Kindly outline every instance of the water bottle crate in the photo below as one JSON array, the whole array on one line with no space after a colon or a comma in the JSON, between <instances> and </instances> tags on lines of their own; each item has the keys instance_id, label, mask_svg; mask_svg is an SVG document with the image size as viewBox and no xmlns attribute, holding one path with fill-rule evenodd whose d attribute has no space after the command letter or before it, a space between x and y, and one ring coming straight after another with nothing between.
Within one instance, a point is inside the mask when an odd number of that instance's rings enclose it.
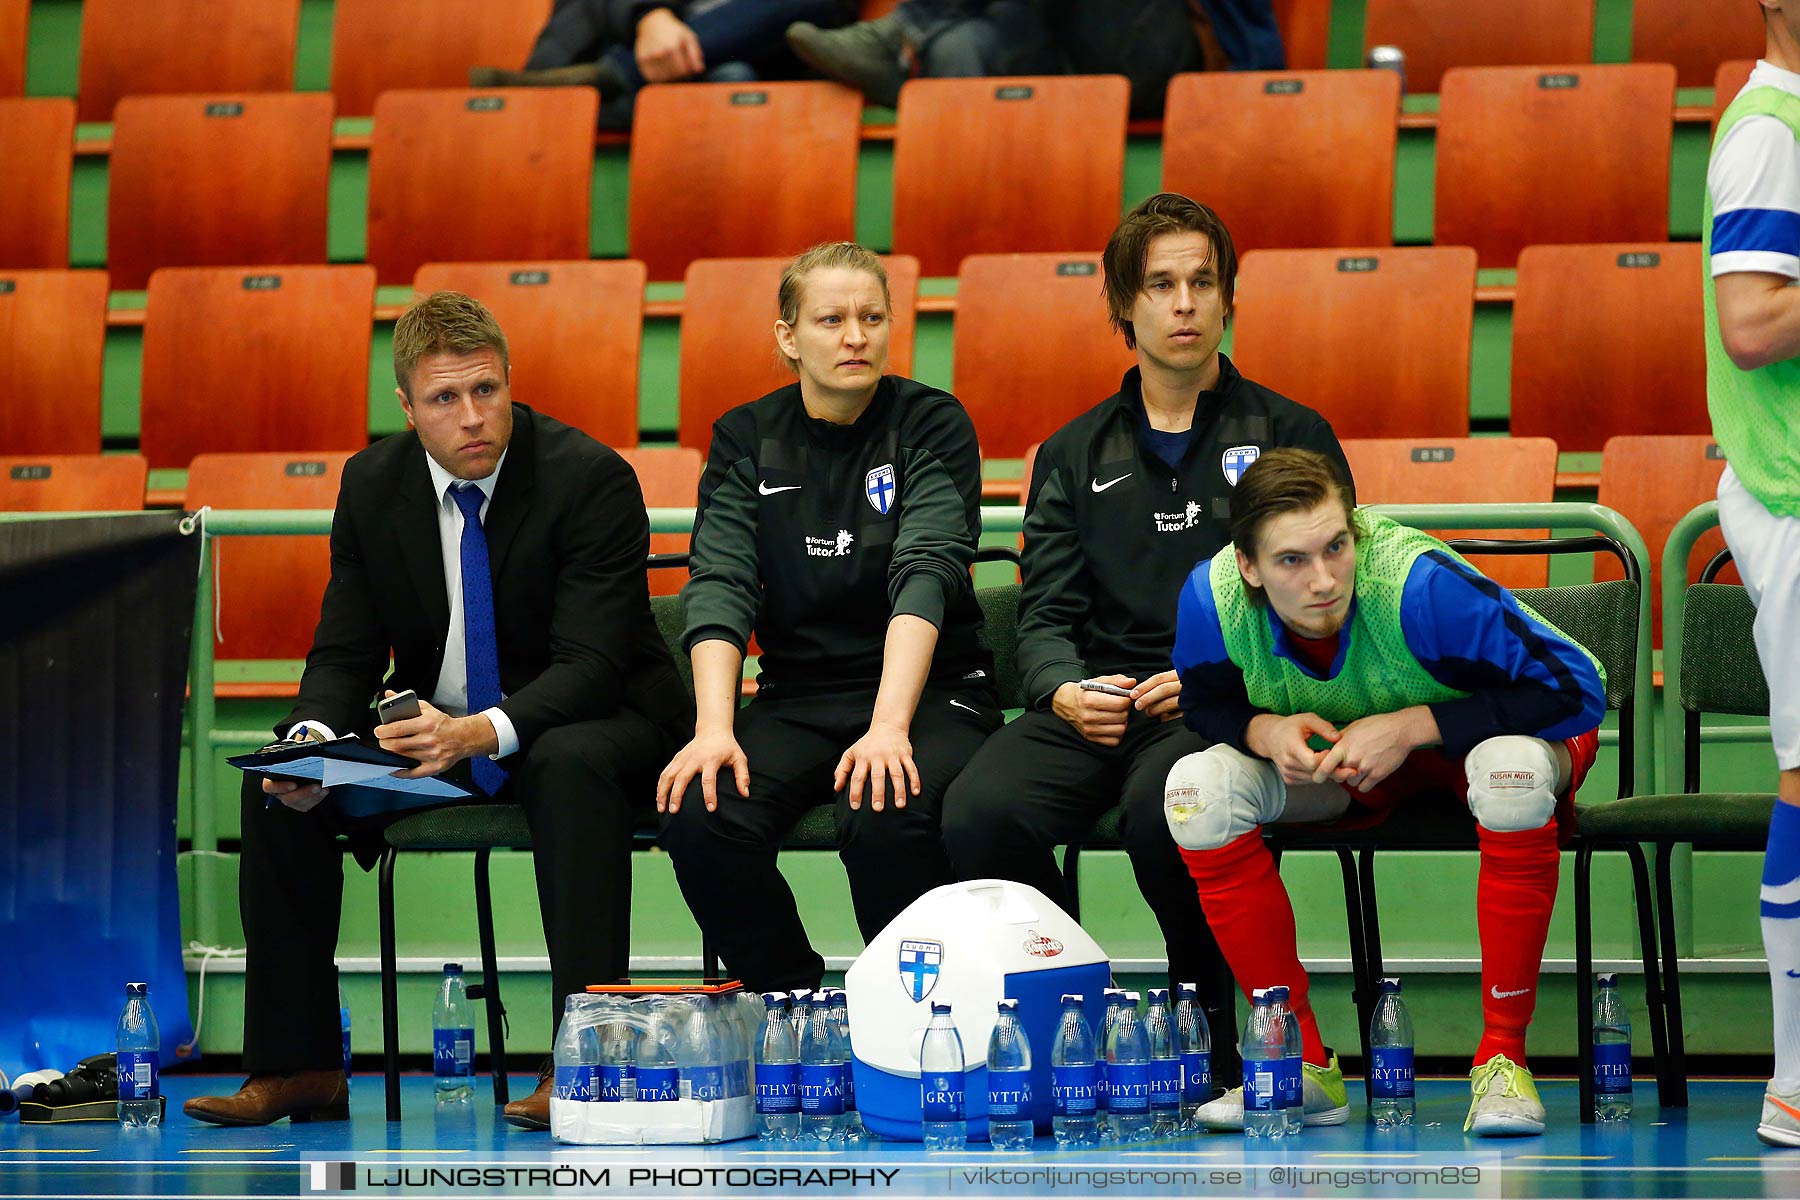
<instances>
[{"instance_id":1,"label":"water bottle crate","mask_svg":"<svg viewBox=\"0 0 1800 1200\"><path fill-rule=\"evenodd\" d=\"M753 1096L739 1096L717 1101L685 1099L658 1103L629 1101L600 1104L551 1098L551 1134L558 1142L595 1145L646 1145L715 1143L750 1137L754 1134L755 1109Z\"/></svg>"}]
</instances>

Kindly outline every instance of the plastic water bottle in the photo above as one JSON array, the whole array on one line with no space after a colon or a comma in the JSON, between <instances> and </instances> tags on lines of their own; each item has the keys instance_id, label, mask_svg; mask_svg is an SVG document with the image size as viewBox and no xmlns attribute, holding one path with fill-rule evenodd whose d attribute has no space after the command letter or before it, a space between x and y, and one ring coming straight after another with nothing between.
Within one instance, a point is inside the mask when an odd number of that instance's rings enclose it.
<instances>
[{"instance_id":1,"label":"plastic water bottle","mask_svg":"<svg viewBox=\"0 0 1800 1200\"><path fill-rule=\"evenodd\" d=\"M595 1027L592 1031L598 1065L595 1101L613 1103L637 1100L636 1062L640 1037L639 1031L623 1019L630 1011L629 1001L594 996L590 1003Z\"/></svg>"},{"instance_id":2,"label":"plastic water bottle","mask_svg":"<svg viewBox=\"0 0 1800 1200\"><path fill-rule=\"evenodd\" d=\"M1240 1047L1243 1066L1244 1130L1247 1139L1281 1139L1287 1135L1287 1125L1279 1078L1284 1071L1286 1039L1282 1020L1274 1011L1269 988L1253 991L1251 1010L1247 1016Z\"/></svg>"},{"instance_id":3,"label":"plastic water bottle","mask_svg":"<svg viewBox=\"0 0 1800 1200\"><path fill-rule=\"evenodd\" d=\"M1004 998L998 1005L998 1013L988 1046L987 1061L989 1141L994 1151L1031 1150L1034 1136L1033 1110L1034 1101L1031 1077L1032 1059L1029 1041L1017 1015L1018 1001Z\"/></svg>"},{"instance_id":4,"label":"plastic water bottle","mask_svg":"<svg viewBox=\"0 0 1800 1200\"><path fill-rule=\"evenodd\" d=\"M953 1018L951 1004L933 1002L930 1022L925 1033L920 1055L921 1119L923 1144L927 1151L954 1151L964 1149L967 1142L965 1061L961 1039Z\"/></svg>"},{"instance_id":5,"label":"plastic water bottle","mask_svg":"<svg viewBox=\"0 0 1800 1200\"><path fill-rule=\"evenodd\" d=\"M789 1016L795 1035L797 1044L804 1041L808 1024L810 1020L810 1001L813 994L811 989L794 989L789 994Z\"/></svg>"},{"instance_id":6,"label":"plastic water bottle","mask_svg":"<svg viewBox=\"0 0 1800 1200\"><path fill-rule=\"evenodd\" d=\"M1107 1048L1118 1013L1124 1003L1124 989L1108 988L1103 991L1104 1012L1096 1043L1096 1053L1099 1070L1099 1086L1096 1093L1097 1111L1096 1133L1101 1141L1111 1141L1114 1132L1110 1117L1110 1066L1107 1056Z\"/></svg>"},{"instance_id":7,"label":"plastic water bottle","mask_svg":"<svg viewBox=\"0 0 1800 1200\"><path fill-rule=\"evenodd\" d=\"M342 1066L348 1088L352 1076L352 1057L351 1034L352 1027L350 1011L342 993L341 983L338 988L340 1027L342 1050Z\"/></svg>"},{"instance_id":8,"label":"plastic water bottle","mask_svg":"<svg viewBox=\"0 0 1800 1200\"><path fill-rule=\"evenodd\" d=\"M1416 1108L1414 1070L1414 1029L1402 993L1400 979L1384 977L1379 984L1380 994L1371 1022L1370 1032L1372 1097L1370 1115L1376 1126L1383 1129L1413 1124Z\"/></svg>"},{"instance_id":9,"label":"plastic water bottle","mask_svg":"<svg viewBox=\"0 0 1800 1200\"><path fill-rule=\"evenodd\" d=\"M468 998L461 963L447 963L433 1010L435 1095L439 1104L468 1102L473 1092L473 1058L474 1030L472 1004Z\"/></svg>"},{"instance_id":10,"label":"plastic water bottle","mask_svg":"<svg viewBox=\"0 0 1800 1200\"><path fill-rule=\"evenodd\" d=\"M1178 1031L1169 1008L1167 989L1151 989L1143 1023L1150 1054L1150 1108L1153 1136L1162 1137L1173 1136L1179 1131L1181 1122L1182 1072Z\"/></svg>"},{"instance_id":11,"label":"plastic water bottle","mask_svg":"<svg viewBox=\"0 0 1800 1200\"><path fill-rule=\"evenodd\" d=\"M800 1089L803 1138L829 1143L842 1140L844 1131L843 1070L847 1055L842 1035L830 1014L828 1000L824 995L815 993L808 1000L805 1033L800 1045Z\"/></svg>"},{"instance_id":12,"label":"plastic water bottle","mask_svg":"<svg viewBox=\"0 0 1800 1200\"><path fill-rule=\"evenodd\" d=\"M1302 1040L1297 1017L1288 1006L1289 990L1285 985L1269 988L1272 1010L1280 1022L1283 1038L1282 1070L1279 1076L1280 1094L1289 1136L1296 1136L1302 1131L1304 1123L1304 1088L1302 1064Z\"/></svg>"},{"instance_id":13,"label":"plastic water bottle","mask_svg":"<svg viewBox=\"0 0 1800 1200\"><path fill-rule=\"evenodd\" d=\"M584 1103L600 1102L603 1098L599 1086L599 1041L592 1026L594 1013L593 998L583 993L572 993L565 997L564 1013L558 1027L553 1048L554 1094L556 1099Z\"/></svg>"},{"instance_id":14,"label":"plastic water bottle","mask_svg":"<svg viewBox=\"0 0 1800 1200\"><path fill-rule=\"evenodd\" d=\"M844 1054L843 1081L844 1103L843 1138L848 1143L854 1144L869 1141L871 1136L862 1123L857 1105L854 1075L854 1051L847 1011L847 994L842 988L823 988L831 1018L837 1026L843 1042Z\"/></svg>"},{"instance_id":15,"label":"plastic water bottle","mask_svg":"<svg viewBox=\"0 0 1800 1200\"><path fill-rule=\"evenodd\" d=\"M117 1020L116 1041L118 1080L118 1121L126 1128L147 1128L160 1126L161 1108L159 1079L160 1059L160 1035L157 1022L149 1001L147 983L127 983L126 1002Z\"/></svg>"},{"instance_id":16,"label":"plastic water bottle","mask_svg":"<svg viewBox=\"0 0 1800 1200\"><path fill-rule=\"evenodd\" d=\"M785 1010L785 994L778 992L764 993L765 1019L754 1044L756 1068L755 1073L758 1137L765 1141L793 1141L801 1136L800 1068L799 1047Z\"/></svg>"},{"instance_id":17,"label":"plastic water bottle","mask_svg":"<svg viewBox=\"0 0 1800 1200\"><path fill-rule=\"evenodd\" d=\"M1153 1135L1153 1119L1150 1108L1151 1082L1150 1048L1144 1025L1137 1011L1139 995L1128 991L1117 1011L1106 1045L1109 1120L1116 1139L1122 1143L1148 1141Z\"/></svg>"},{"instance_id":18,"label":"plastic water bottle","mask_svg":"<svg viewBox=\"0 0 1800 1200\"><path fill-rule=\"evenodd\" d=\"M681 1073L676 1053L677 1038L673 1010L665 998L658 997L649 1004L647 1029L637 1038L634 1071L638 1101L656 1103L676 1101L681 1098Z\"/></svg>"},{"instance_id":19,"label":"plastic water bottle","mask_svg":"<svg viewBox=\"0 0 1800 1200\"><path fill-rule=\"evenodd\" d=\"M1602 973L1597 976L1598 991L1595 996L1593 1014L1594 1074L1597 1117L1602 1122L1629 1121L1632 1109L1631 1025L1619 992L1616 973Z\"/></svg>"},{"instance_id":20,"label":"plastic water bottle","mask_svg":"<svg viewBox=\"0 0 1800 1200\"><path fill-rule=\"evenodd\" d=\"M1100 1080L1094 1037L1083 1012L1083 995L1066 994L1061 997L1061 1016L1051 1055L1053 1096L1053 1134L1059 1146L1087 1146L1097 1143L1097 1098Z\"/></svg>"},{"instance_id":21,"label":"plastic water bottle","mask_svg":"<svg viewBox=\"0 0 1800 1200\"><path fill-rule=\"evenodd\" d=\"M1179 1040L1182 1074L1181 1127L1185 1132L1198 1129L1198 1109L1211 1099L1210 1046L1210 1031L1204 1011L1197 998L1197 984L1181 983L1179 989L1179 998L1174 1014Z\"/></svg>"},{"instance_id":22,"label":"plastic water bottle","mask_svg":"<svg viewBox=\"0 0 1800 1200\"><path fill-rule=\"evenodd\" d=\"M714 1013L711 998L703 994L686 999L687 1019L678 1031L675 1050L678 1073L678 1096L682 1099L718 1101L726 1098L725 1069L725 1040Z\"/></svg>"},{"instance_id":23,"label":"plastic water bottle","mask_svg":"<svg viewBox=\"0 0 1800 1200\"><path fill-rule=\"evenodd\" d=\"M754 1094L754 1047L761 1034L766 1009L761 995L741 990L731 994L722 1005L734 1030L737 1044L733 1060L727 1064L727 1081L728 1093L733 1096Z\"/></svg>"}]
</instances>

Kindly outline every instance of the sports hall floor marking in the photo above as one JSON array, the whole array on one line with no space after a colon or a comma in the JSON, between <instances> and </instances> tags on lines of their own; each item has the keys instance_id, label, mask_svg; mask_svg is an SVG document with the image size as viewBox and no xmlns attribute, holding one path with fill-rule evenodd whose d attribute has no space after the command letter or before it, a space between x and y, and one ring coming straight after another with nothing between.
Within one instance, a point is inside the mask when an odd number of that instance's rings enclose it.
<instances>
[{"instance_id":1,"label":"sports hall floor marking","mask_svg":"<svg viewBox=\"0 0 1800 1200\"><path fill-rule=\"evenodd\" d=\"M1513 1157L1513 1161L1558 1161L1599 1162L1610 1161L1616 1157L1612 1155L1518 1155Z\"/></svg>"},{"instance_id":2,"label":"sports hall floor marking","mask_svg":"<svg viewBox=\"0 0 1800 1200\"><path fill-rule=\"evenodd\" d=\"M293 1147L270 1147L268 1148L186 1148L177 1152L183 1154L254 1154L259 1153L268 1154L281 1153Z\"/></svg>"},{"instance_id":3,"label":"sports hall floor marking","mask_svg":"<svg viewBox=\"0 0 1800 1200\"><path fill-rule=\"evenodd\" d=\"M1315 1152L1312 1157L1321 1158L1416 1158L1421 1156L1416 1152L1382 1151L1342 1151L1338 1152Z\"/></svg>"}]
</instances>

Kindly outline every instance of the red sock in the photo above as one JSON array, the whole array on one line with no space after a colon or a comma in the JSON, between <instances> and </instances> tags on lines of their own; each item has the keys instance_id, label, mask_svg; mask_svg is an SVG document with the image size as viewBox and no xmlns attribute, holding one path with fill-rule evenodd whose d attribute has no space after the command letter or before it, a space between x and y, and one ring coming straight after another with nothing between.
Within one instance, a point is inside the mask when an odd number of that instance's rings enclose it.
<instances>
[{"instance_id":1,"label":"red sock","mask_svg":"<svg viewBox=\"0 0 1800 1200\"><path fill-rule=\"evenodd\" d=\"M1223 847L1203 851L1179 849L1196 886L1203 911L1225 958L1248 997L1251 987L1288 986L1290 1005L1298 1019L1302 1035L1304 1061L1319 1066L1327 1066L1327 1058L1310 1003L1307 976L1298 959L1296 930L1291 901L1259 830L1253 830Z\"/></svg>"},{"instance_id":2,"label":"red sock","mask_svg":"<svg viewBox=\"0 0 1800 1200\"><path fill-rule=\"evenodd\" d=\"M1477 1067L1498 1053L1524 1065L1526 1029L1532 1019L1545 945L1559 879L1558 828L1554 819L1540 829L1502 833L1479 827L1480 863L1476 905L1482 957L1481 979L1484 1031L1473 1061Z\"/></svg>"}]
</instances>

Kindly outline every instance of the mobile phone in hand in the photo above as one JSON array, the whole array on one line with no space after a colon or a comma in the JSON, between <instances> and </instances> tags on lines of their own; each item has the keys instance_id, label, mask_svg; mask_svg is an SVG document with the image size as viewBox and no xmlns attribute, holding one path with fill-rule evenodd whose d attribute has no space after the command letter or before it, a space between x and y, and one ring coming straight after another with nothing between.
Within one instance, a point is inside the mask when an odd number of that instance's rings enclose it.
<instances>
[{"instance_id":1,"label":"mobile phone in hand","mask_svg":"<svg viewBox=\"0 0 1800 1200\"><path fill-rule=\"evenodd\" d=\"M416 691L409 689L377 701L378 724L385 725L418 717L422 714Z\"/></svg>"}]
</instances>

